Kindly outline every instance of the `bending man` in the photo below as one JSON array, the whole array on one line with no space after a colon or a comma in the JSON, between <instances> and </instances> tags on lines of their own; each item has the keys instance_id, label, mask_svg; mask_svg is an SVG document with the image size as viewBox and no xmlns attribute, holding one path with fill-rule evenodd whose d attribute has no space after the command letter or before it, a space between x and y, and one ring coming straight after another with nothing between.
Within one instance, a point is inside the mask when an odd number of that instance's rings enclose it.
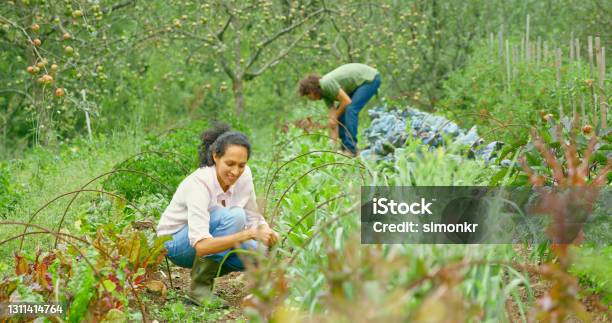
<instances>
[{"instance_id":1,"label":"bending man","mask_svg":"<svg viewBox=\"0 0 612 323\"><path fill-rule=\"evenodd\" d=\"M365 105L377 92L381 82L380 73L375 69L367 65L356 63L351 63L340 66L322 77L312 74L301 80L299 86L299 95L307 97L311 100L324 100L329 109L329 126L332 131L333 138L339 135L343 145L343 150L348 150L353 156L357 154L358 115ZM335 106L335 101L339 102Z\"/></svg>"}]
</instances>

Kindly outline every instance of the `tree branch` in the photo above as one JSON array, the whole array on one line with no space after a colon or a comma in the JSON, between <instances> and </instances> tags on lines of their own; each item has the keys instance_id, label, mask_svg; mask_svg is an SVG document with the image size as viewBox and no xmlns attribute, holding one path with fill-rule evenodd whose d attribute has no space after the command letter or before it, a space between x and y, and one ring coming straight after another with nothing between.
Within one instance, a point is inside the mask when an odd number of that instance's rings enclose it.
<instances>
[{"instance_id":1,"label":"tree branch","mask_svg":"<svg viewBox=\"0 0 612 323\"><path fill-rule=\"evenodd\" d=\"M109 8L105 8L101 10L104 15L114 12L114 11L128 6L136 4L136 0L129 0L122 3L119 3L114 5ZM64 33L69 32L65 29L64 25L67 21L68 20L61 21L63 20L60 20L58 26L59 29L61 33ZM58 28L53 28L43 35L47 37L54 33L57 29ZM85 43L85 41L78 39L81 43ZM59 18L58 16L54 16L53 18ZM77 39L74 36L73 34L73 39Z\"/></svg>"},{"instance_id":2,"label":"tree branch","mask_svg":"<svg viewBox=\"0 0 612 323\"><path fill-rule=\"evenodd\" d=\"M0 93L15 93L20 94L32 102L34 101L31 96L27 93L23 91L15 89L7 88L3 89L0 89Z\"/></svg>"},{"instance_id":3,"label":"tree branch","mask_svg":"<svg viewBox=\"0 0 612 323\"><path fill-rule=\"evenodd\" d=\"M302 25L306 22L311 18L320 14L326 10L323 8L321 8L307 16L300 21L292 25L280 30L275 34L270 37L264 41L259 44L261 44L258 48L256 52L250 57L248 62L247 62L245 70L249 69L257 60L265 47L266 47L280 37L288 33Z\"/></svg>"},{"instance_id":4,"label":"tree branch","mask_svg":"<svg viewBox=\"0 0 612 323\"><path fill-rule=\"evenodd\" d=\"M211 45L214 45L215 43L211 41L207 38L199 36L190 32L188 32L184 30L177 31L178 34L181 34L197 40L205 42ZM215 39L219 39L217 38L215 37Z\"/></svg>"},{"instance_id":5,"label":"tree branch","mask_svg":"<svg viewBox=\"0 0 612 323\"><path fill-rule=\"evenodd\" d=\"M223 41L223 37L225 32L228 28L233 18L233 16L230 12L230 11L226 6L226 11L227 11L229 16L226 22L222 28L217 32L215 33L215 37L221 42Z\"/></svg>"},{"instance_id":6,"label":"tree branch","mask_svg":"<svg viewBox=\"0 0 612 323\"><path fill-rule=\"evenodd\" d=\"M225 57L226 56L220 55L219 60L224 71L230 78L232 81L232 82L236 80L236 76L234 72L229 66Z\"/></svg>"},{"instance_id":7,"label":"tree branch","mask_svg":"<svg viewBox=\"0 0 612 323\"><path fill-rule=\"evenodd\" d=\"M129 0L122 3L119 3L114 5L109 8L106 8L102 10L103 15L104 14L107 14L115 11L116 10L126 7L130 5L134 5L136 2L136 0Z\"/></svg>"},{"instance_id":8,"label":"tree branch","mask_svg":"<svg viewBox=\"0 0 612 323\"><path fill-rule=\"evenodd\" d=\"M321 17L303 33L298 37L287 47L282 51L276 57L264 64L261 68L256 71L252 73L245 73L243 76L244 80L250 80L260 75L268 69L278 64L284 57L288 55L291 50L297 45L297 43L301 41L305 35L317 25L324 17Z\"/></svg>"},{"instance_id":9,"label":"tree branch","mask_svg":"<svg viewBox=\"0 0 612 323\"><path fill-rule=\"evenodd\" d=\"M34 41L33 40L25 29L16 23L3 16L0 15L0 20L2 20L6 22L16 28L20 30L27 39L30 44ZM37 59L42 61L42 57L39 52L37 47L32 45L31 47L35 56Z\"/></svg>"},{"instance_id":10,"label":"tree branch","mask_svg":"<svg viewBox=\"0 0 612 323\"><path fill-rule=\"evenodd\" d=\"M334 28L344 41L346 43L347 47L347 54L349 61L349 62L353 62L353 58L351 53L352 49L352 47L350 41L346 36L340 29L337 25L334 18L332 16L330 19Z\"/></svg>"}]
</instances>

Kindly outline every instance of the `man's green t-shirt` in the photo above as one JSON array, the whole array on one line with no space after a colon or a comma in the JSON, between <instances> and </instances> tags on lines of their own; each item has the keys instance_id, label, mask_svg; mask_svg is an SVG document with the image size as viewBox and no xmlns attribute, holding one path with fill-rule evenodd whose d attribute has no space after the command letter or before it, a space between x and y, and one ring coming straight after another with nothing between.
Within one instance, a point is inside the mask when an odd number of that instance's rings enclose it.
<instances>
[{"instance_id":1,"label":"man's green t-shirt","mask_svg":"<svg viewBox=\"0 0 612 323\"><path fill-rule=\"evenodd\" d=\"M379 73L377 70L367 65L358 63L351 63L343 65L324 75L319 81L322 92L322 97L328 107L331 107L338 94L339 90L343 89L350 97L356 89L364 83L372 81Z\"/></svg>"}]
</instances>

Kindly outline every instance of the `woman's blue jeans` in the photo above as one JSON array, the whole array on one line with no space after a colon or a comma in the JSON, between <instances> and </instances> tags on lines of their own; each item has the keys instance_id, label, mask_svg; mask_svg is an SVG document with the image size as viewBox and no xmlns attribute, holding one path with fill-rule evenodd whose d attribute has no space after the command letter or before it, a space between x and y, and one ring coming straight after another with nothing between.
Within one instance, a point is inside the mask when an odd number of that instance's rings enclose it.
<instances>
[{"instance_id":1,"label":"woman's blue jeans","mask_svg":"<svg viewBox=\"0 0 612 323\"><path fill-rule=\"evenodd\" d=\"M356 152L358 125L358 114L372 97L376 94L381 83L381 78L379 73L371 82L367 82L358 87L353 93L351 97L351 103L346 107L345 112L337 119L341 123L339 126L339 136L345 148L354 153Z\"/></svg>"},{"instance_id":2,"label":"woman's blue jeans","mask_svg":"<svg viewBox=\"0 0 612 323\"><path fill-rule=\"evenodd\" d=\"M219 208L210 213L209 229L212 236L215 237L227 236L244 230L246 222L246 215L244 209L237 207ZM192 268L196 255L196 251L190 244L188 237L188 226L186 225L173 235L173 239L165 242L165 246L168 250L167 257L175 264L181 267L188 268ZM229 269L236 271L244 270L244 265L235 252L225 260L224 266L228 266ZM221 262L225 255L230 252L233 248L214 254L204 256L217 262ZM241 249L257 250L257 242L254 240L249 240L241 243Z\"/></svg>"}]
</instances>

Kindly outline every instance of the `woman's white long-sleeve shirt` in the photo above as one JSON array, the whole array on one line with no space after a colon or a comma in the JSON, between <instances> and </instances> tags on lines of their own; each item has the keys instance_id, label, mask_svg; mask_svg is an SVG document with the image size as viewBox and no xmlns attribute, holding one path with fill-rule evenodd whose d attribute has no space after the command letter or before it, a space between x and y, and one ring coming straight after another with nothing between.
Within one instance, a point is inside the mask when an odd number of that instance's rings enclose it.
<instances>
[{"instance_id":1,"label":"woman's white long-sleeve shirt","mask_svg":"<svg viewBox=\"0 0 612 323\"><path fill-rule=\"evenodd\" d=\"M170 203L162 215L157 228L157 236L172 235L188 224L188 235L190 243L193 247L201 239L212 237L209 229L210 213L217 208L223 207L223 200L226 207L240 207L244 209L246 214L247 228L267 223L262 215L258 212L251 170L248 165L237 181L224 192L217 178L215 165L197 169L180 183Z\"/></svg>"}]
</instances>

